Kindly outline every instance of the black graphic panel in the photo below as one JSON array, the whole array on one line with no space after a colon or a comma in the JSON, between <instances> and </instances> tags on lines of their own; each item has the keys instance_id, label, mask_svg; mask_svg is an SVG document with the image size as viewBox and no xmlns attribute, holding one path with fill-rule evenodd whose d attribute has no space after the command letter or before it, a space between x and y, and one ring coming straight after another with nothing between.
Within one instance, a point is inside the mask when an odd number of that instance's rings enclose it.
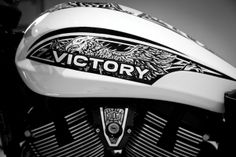
<instances>
[{"instance_id":1,"label":"black graphic panel","mask_svg":"<svg viewBox=\"0 0 236 157\"><path fill-rule=\"evenodd\" d=\"M27 57L29 59L48 64L80 71L104 75L127 80L148 84L152 84L163 76L169 73L182 70L204 73L209 73L210 71L195 63L182 57L160 48L156 48L146 45L127 40L123 40L115 38L108 38L90 35L74 35L66 36L62 37L55 37L48 40L45 38L30 48L30 52ZM214 71L212 74L216 74Z\"/></svg>"}]
</instances>

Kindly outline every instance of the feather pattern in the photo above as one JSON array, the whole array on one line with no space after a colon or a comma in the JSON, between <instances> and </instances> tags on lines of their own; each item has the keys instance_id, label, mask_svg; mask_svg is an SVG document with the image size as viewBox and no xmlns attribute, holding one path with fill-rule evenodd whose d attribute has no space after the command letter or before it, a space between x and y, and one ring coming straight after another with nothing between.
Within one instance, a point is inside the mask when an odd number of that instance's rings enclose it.
<instances>
[{"instance_id":1,"label":"feather pattern","mask_svg":"<svg viewBox=\"0 0 236 157\"><path fill-rule=\"evenodd\" d=\"M164 50L155 48L148 46L140 44L128 46L123 50L117 50L116 48L112 49L108 47L110 46L104 44L104 42L100 39L96 37L86 36L80 36L75 38L69 42L64 46L66 51L70 53L74 53L79 54L95 57L105 59L114 60L121 63L125 63L133 65L138 66L143 69L149 69L149 72L147 78L150 79L159 75L163 75L167 73L169 73L165 70L171 67L173 62L176 58L176 55L173 54Z\"/></svg>"}]
</instances>

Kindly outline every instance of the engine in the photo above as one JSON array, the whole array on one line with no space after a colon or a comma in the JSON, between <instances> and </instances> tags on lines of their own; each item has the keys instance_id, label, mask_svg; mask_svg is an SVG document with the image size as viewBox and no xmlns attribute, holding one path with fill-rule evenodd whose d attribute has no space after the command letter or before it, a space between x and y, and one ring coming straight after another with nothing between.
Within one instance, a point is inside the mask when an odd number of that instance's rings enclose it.
<instances>
[{"instance_id":1,"label":"engine","mask_svg":"<svg viewBox=\"0 0 236 157\"><path fill-rule=\"evenodd\" d=\"M209 154L216 154L220 140L219 131L222 121L221 115L212 113L201 109L191 107L181 104L175 104L167 102L141 99L129 99L117 98L103 99L99 98L87 99L75 99L53 98L47 98L46 105L41 105L31 108L25 128L24 135L26 140L22 143L22 156L51 157L63 157L86 156L90 157L111 156L125 156L129 157L154 156L167 157L165 156L178 157L194 157L205 156Z\"/></svg>"}]
</instances>

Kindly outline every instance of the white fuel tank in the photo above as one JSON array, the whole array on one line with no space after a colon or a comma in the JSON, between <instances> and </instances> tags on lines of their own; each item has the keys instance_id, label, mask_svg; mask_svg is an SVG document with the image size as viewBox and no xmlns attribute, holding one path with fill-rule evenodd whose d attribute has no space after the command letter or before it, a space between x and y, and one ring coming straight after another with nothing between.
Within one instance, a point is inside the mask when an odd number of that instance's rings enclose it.
<instances>
[{"instance_id":1,"label":"white fuel tank","mask_svg":"<svg viewBox=\"0 0 236 157\"><path fill-rule=\"evenodd\" d=\"M156 18L136 10L118 4L108 3L102 3L70 2L57 5L44 13L33 22L27 29L17 51L15 59L16 65L21 76L25 83L32 91L46 96L61 97L109 97L142 98L169 101L190 105L216 112L224 112L224 93L236 88L236 69L232 66L216 55L202 44L181 31L162 21Z\"/></svg>"}]
</instances>

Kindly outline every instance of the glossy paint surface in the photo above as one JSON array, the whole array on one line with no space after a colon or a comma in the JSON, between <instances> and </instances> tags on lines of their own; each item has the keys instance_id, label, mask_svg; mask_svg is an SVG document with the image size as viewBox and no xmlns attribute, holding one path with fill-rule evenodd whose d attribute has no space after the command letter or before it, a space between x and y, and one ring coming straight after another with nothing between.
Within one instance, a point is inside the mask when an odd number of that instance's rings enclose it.
<instances>
[{"instance_id":1,"label":"glossy paint surface","mask_svg":"<svg viewBox=\"0 0 236 157\"><path fill-rule=\"evenodd\" d=\"M59 10L51 12L48 12L40 17L27 29L16 54L16 64L23 79L28 86L34 91L40 94L51 96L66 97L123 97L146 98L177 102L187 104L217 112L223 112L223 97L225 92L236 88L236 72L235 68L204 47L200 42L193 40L186 34L163 22L149 16L138 17L143 13L120 5L121 9L132 13L127 13L124 11L116 11L108 9L89 7L79 7ZM199 65L210 73L210 75L199 72L186 71L182 70L175 71L164 75L151 85L133 81L102 75L77 70L48 64L26 58L30 51L44 42L48 41L50 37L44 39L38 42L37 40L46 34L54 31L66 28L73 28L75 27L92 27L99 28L121 32L133 35L153 42L140 41L137 39L132 39L132 42L137 42L158 49L168 50L171 54L183 57ZM109 35L100 33L99 35L105 37L110 37ZM124 39L122 36L117 39Z\"/></svg>"}]
</instances>

